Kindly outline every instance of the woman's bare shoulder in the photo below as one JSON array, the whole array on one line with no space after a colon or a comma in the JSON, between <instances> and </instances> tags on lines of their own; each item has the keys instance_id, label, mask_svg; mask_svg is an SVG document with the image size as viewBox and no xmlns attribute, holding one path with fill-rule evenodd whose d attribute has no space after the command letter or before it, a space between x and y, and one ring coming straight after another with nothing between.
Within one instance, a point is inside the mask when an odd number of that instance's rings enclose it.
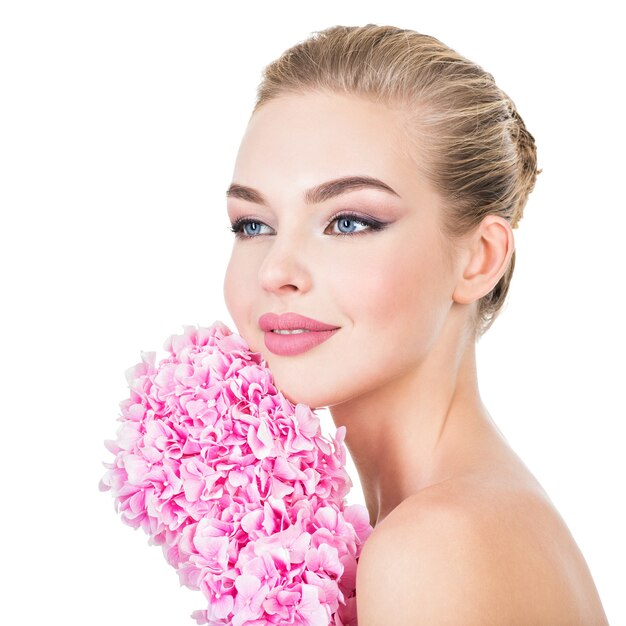
<instances>
[{"instance_id":1,"label":"woman's bare shoulder","mask_svg":"<svg viewBox=\"0 0 626 626\"><path fill-rule=\"evenodd\" d=\"M410 625L460 623L470 626L481 624L567 625L607 624L595 586L585 562L563 521L545 494L528 483L503 485L493 481L468 479L450 480L421 491L406 499L378 524L363 547L357 571L357 605L360 626L406 624Z\"/></svg>"}]
</instances>

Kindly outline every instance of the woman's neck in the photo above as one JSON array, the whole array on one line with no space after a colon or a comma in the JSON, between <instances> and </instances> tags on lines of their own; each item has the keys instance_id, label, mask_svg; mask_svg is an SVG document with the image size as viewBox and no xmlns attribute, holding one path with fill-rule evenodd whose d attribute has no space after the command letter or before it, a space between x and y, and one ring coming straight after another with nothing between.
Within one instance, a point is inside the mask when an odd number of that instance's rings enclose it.
<instances>
[{"instance_id":1,"label":"woman's neck","mask_svg":"<svg viewBox=\"0 0 626 626\"><path fill-rule=\"evenodd\" d=\"M346 444L358 472L371 522L374 527L406 498L422 489L467 471L471 471L472 465L481 461L476 457L477 443L487 434L498 432L480 398L477 383L474 344L472 343L456 360L446 358L445 350L435 350L416 368L378 388L345 402L328 407L336 426L346 426Z\"/></svg>"}]
</instances>

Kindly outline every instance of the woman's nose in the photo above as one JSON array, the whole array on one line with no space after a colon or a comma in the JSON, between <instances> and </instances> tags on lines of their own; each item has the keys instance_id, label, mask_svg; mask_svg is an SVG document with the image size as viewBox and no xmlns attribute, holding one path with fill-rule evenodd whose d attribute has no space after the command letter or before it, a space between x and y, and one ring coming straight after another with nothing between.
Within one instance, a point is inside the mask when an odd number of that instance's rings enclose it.
<instances>
[{"instance_id":1,"label":"woman's nose","mask_svg":"<svg viewBox=\"0 0 626 626\"><path fill-rule=\"evenodd\" d=\"M259 282L261 287L268 292L279 293L291 292L295 290L306 291L310 288L311 278L306 257L306 246L294 239L288 241L277 235L272 238L272 242L259 268Z\"/></svg>"}]
</instances>

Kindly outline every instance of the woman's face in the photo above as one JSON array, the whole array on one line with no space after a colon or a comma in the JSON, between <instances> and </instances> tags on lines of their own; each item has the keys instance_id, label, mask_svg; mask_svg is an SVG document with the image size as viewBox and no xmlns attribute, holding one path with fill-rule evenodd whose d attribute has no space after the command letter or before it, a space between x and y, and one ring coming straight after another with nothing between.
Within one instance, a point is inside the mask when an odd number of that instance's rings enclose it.
<instances>
[{"instance_id":1,"label":"woman's face","mask_svg":"<svg viewBox=\"0 0 626 626\"><path fill-rule=\"evenodd\" d=\"M233 184L254 189L257 195L231 187L227 200L228 215L232 223L242 217L251 220L235 239L224 283L225 302L238 331L253 351L261 352L272 372L277 386L293 403L303 402L314 408L334 405L375 390L412 368L417 368L432 347L453 302L453 278L439 230L439 197L418 174L410 157L401 112L353 96L312 94L285 96L266 103L251 118L240 147L234 169ZM297 355L274 354L265 344L265 333L259 326L259 316L269 312L279 314L294 312L340 328L327 340ZM381 181L396 193L373 187L350 187L338 195L304 196L308 189L348 176L371 177ZM361 217L385 226L378 230L358 221ZM357 215L334 219L348 212Z\"/></svg>"}]
</instances>

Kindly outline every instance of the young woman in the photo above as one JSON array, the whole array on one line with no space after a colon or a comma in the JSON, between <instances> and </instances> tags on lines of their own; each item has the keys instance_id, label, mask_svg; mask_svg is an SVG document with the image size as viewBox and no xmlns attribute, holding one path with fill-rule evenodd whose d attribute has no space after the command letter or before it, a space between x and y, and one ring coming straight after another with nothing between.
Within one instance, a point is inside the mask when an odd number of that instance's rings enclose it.
<instances>
[{"instance_id":1,"label":"young woman","mask_svg":"<svg viewBox=\"0 0 626 626\"><path fill-rule=\"evenodd\" d=\"M608 624L592 576L569 530L542 487L500 433L479 395L474 344L494 321L505 300L515 264L514 230L538 175L535 143L510 98L497 87L491 75L433 37L394 27L369 24L363 27L331 27L292 47L265 69L258 99L240 147L227 197L228 213L236 236L224 284L225 301L239 333L266 358L280 390L293 401L329 409L336 426L347 426L346 444L357 467L374 531L364 546L357 573L357 602L359 626L449 625L593 625Z\"/></svg>"}]
</instances>

